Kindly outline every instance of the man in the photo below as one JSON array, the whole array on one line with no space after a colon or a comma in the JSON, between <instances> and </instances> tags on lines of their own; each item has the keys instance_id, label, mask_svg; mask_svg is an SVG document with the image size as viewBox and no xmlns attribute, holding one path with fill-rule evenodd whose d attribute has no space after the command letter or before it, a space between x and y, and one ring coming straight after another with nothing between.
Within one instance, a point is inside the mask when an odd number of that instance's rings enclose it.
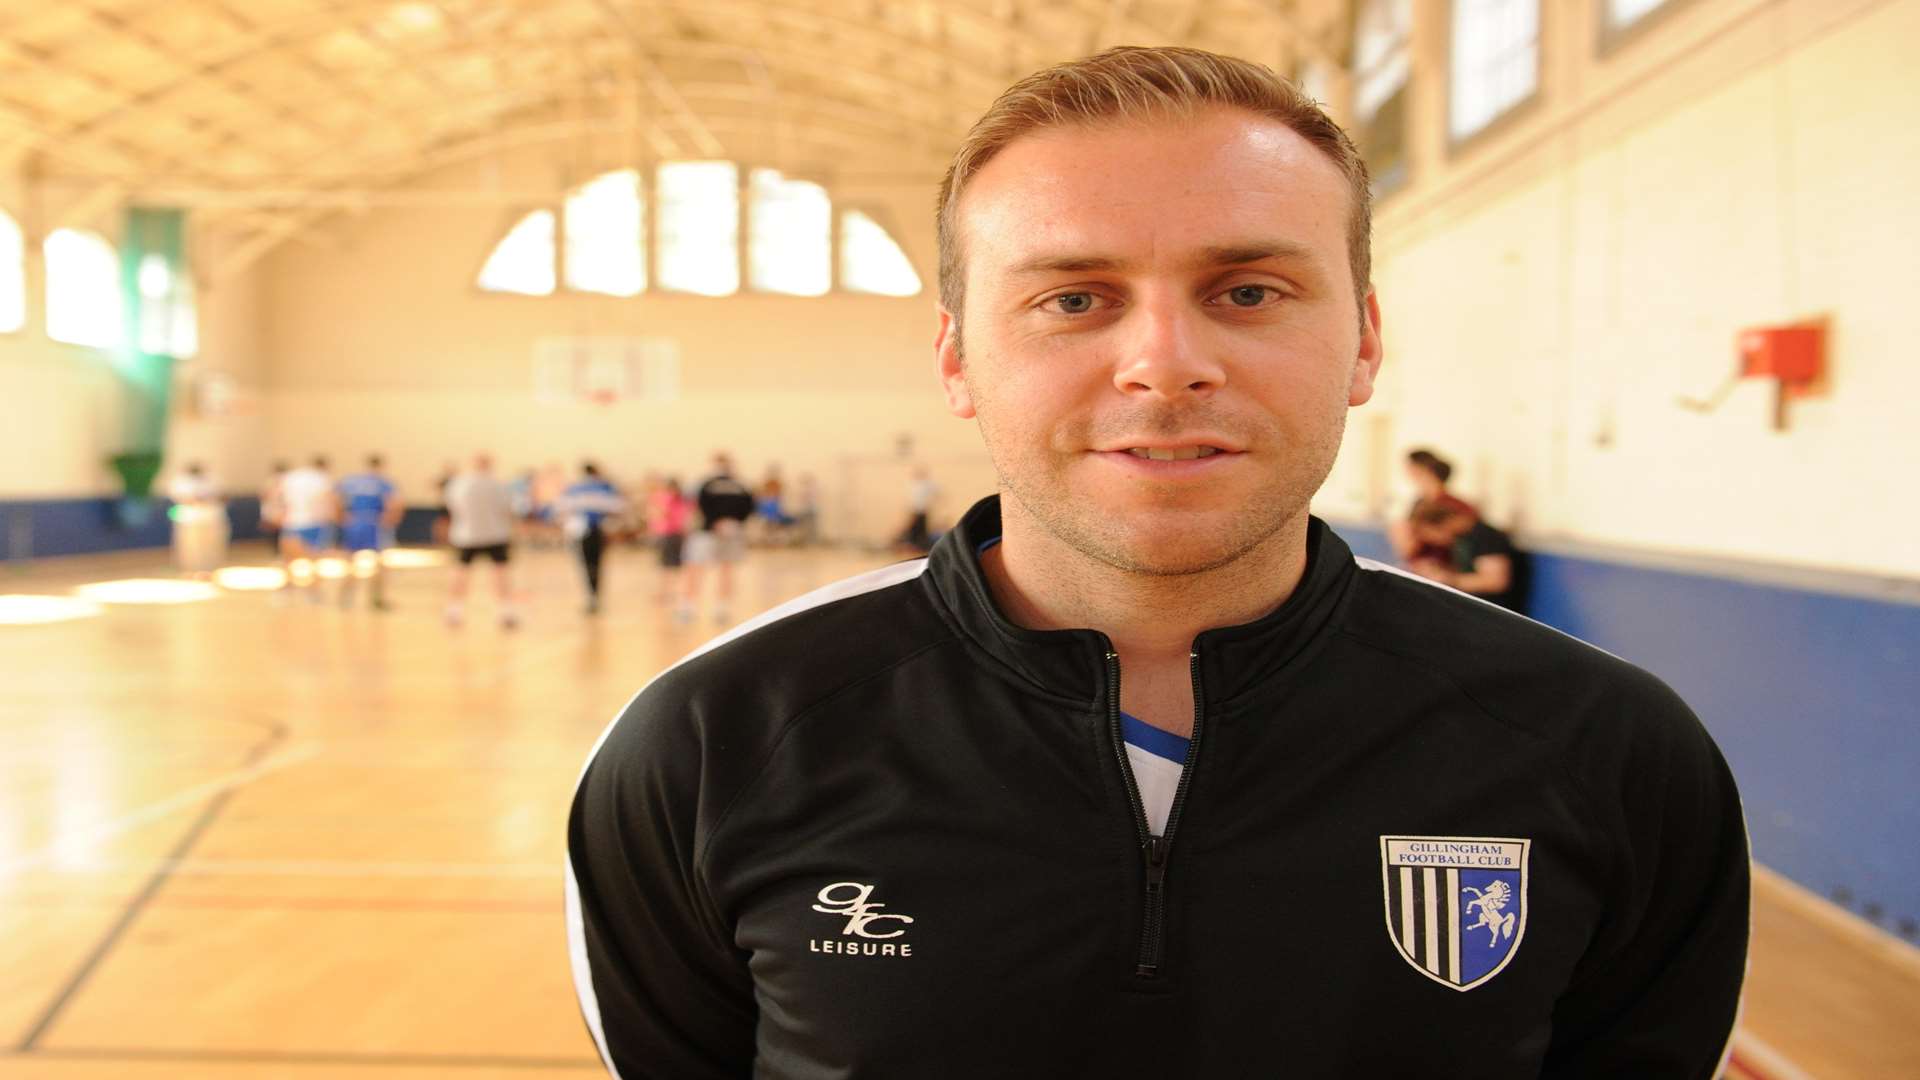
<instances>
[{"instance_id":1,"label":"man","mask_svg":"<svg viewBox=\"0 0 1920 1080\"><path fill-rule=\"evenodd\" d=\"M1415 491L1415 506L1425 503L1434 503L1446 506L1477 519L1478 511L1473 505L1448 491L1447 486L1453 471L1452 464L1427 448L1416 448L1406 455L1404 469ZM1451 556L1447 548L1437 548L1421 542L1415 535L1411 509L1407 518L1388 523L1388 537L1399 559L1410 566L1417 561L1446 560Z\"/></svg>"},{"instance_id":2,"label":"man","mask_svg":"<svg viewBox=\"0 0 1920 1080\"><path fill-rule=\"evenodd\" d=\"M895 540L895 547L908 554L925 554L932 547L933 539L930 522L931 512L939 494L939 485L932 479L930 471L924 464L917 464L912 468L908 490L909 513L907 525Z\"/></svg>"},{"instance_id":3,"label":"man","mask_svg":"<svg viewBox=\"0 0 1920 1080\"><path fill-rule=\"evenodd\" d=\"M554 504L554 513L581 562L587 594L586 614L598 614L601 608L602 568L608 541L605 525L609 518L624 512L627 506L626 500L613 485L603 477L596 463L584 462L580 479L563 490Z\"/></svg>"},{"instance_id":4,"label":"man","mask_svg":"<svg viewBox=\"0 0 1920 1080\"><path fill-rule=\"evenodd\" d=\"M1483 522L1470 510L1438 500L1424 500L1415 506L1409 519L1413 537L1423 549L1441 554L1416 558L1409 567L1419 575L1523 614L1525 598L1517 552L1507 534Z\"/></svg>"},{"instance_id":5,"label":"man","mask_svg":"<svg viewBox=\"0 0 1920 1080\"><path fill-rule=\"evenodd\" d=\"M279 540L286 578L283 588L308 590L309 600L320 603L318 568L314 561L332 546L334 524L338 516L338 504L327 457L316 454L307 466L290 470L280 481L280 496L282 516Z\"/></svg>"},{"instance_id":6,"label":"man","mask_svg":"<svg viewBox=\"0 0 1920 1080\"><path fill-rule=\"evenodd\" d=\"M713 459L714 472L702 483L694 499L702 523L686 544L685 590L677 617L681 622L690 621L701 599L705 566L717 566L713 619L722 626L729 622L736 567L744 559L746 550L745 523L756 511L754 492L734 477L730 455L718 452Z\"/></svg>"},{"instance_id":7,"label":"man","mask_svg":"<svg viewBox=\"0 0 1920 1080\"><path fill-rule=\"evenodd\" d=\"M271 552L277 554L280 549L280 535L285 516L283 482L290 468L283 460L272 463L270 475L261 487L259 495L260 515L259 519L262 536Z\"/></svg>"},{"instance_id":8,"label":"man","mask_svg":"<svg viewBox=\"0 0 1920 1080\"><path fill-rule=\"evenodd\" d=\"M385 577L382 554L404 511L397 486L385 473L383 457L371 453L366 459L365 471L347 476L339 482L337 494L340 506L342 547L348 555L346 574L342 580L340 600L342 607L351 607L358 578L364 574L370 579L370 604L375 611L390 610L385 594Z\"/></svg>"},{"instance_id":9,"label":"man","mask_svg":"<svg viewBox=\"0 0 1920 1080\"><path fill-rule=\"evenodd\" d=\"M1307 508L1332 463L1348 408L1367 401L1381 356L1379 307L1368 285L1367 178L1352 144L1314 106L1262 67L1189 50L1123 48L1018 83L975 125L942 186L940 370L953 413L975 419L1000 475L1000 496L975 506L925 559L865 575L778 608L655 679L610 727L581 777L569 829L568 924L584 1016L611 1069L626 1077L1711 1077L1729 1034L1744 964L1748 885L1743 823L1726 765L1684 705L1648 674L1538 625L1355 557Z\"/></svg>"},{"instance_id":10,"label":"man","mask_svg":"<svg viewBox=\"0 0 1920 1080\"><path fill-rule=\"evenodd\" d=\"M503 629L514 629L520 623L508 573L514 520L510 487L493 473L491 455L476 453L469 469L454 476L446 485L444 496L449 516L448 537L458 559L452 573L449 602L445 612L445 622L456 627L463 623L471 563L483 556L492 563L495 590L499 605L498 619Z\"/></svg>"},{"instance_id":11,"label":"man","mask_svg":"<svg viewBox=\"0 0 1920 1080\"><path fill-rule=\"evenodd\" d=\"M172 477L168 486L168 497L173 505L169 515L172 523L172 539L176 565L190 577L203 580L209 578L225 557L229 535L229 524L225 505L218 482L208 474L200 461L188 461L183 470Z\"/></svg>"}]
</instances>

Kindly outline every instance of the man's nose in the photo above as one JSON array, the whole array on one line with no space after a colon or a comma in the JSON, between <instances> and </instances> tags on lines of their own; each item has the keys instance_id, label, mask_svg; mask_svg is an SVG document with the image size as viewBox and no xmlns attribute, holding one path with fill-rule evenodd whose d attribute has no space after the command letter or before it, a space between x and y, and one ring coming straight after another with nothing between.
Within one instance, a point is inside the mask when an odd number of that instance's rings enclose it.
<instances>
[{"instance_id":1,"label":"man's nose","mask_svg":"<svg viewBox=\"0 0 1920 1080\"><path fill-rule=\"evenodd\" d=\"M1227 371L1210 350L1200 323L1202 316L1190 308L1192 304L1170 297L1137 300L1130 318L1123 324L1113 382L1123 394L1174 400L1189 397L1207 397L1223 387Z\"/></svg>"}]
</instances>

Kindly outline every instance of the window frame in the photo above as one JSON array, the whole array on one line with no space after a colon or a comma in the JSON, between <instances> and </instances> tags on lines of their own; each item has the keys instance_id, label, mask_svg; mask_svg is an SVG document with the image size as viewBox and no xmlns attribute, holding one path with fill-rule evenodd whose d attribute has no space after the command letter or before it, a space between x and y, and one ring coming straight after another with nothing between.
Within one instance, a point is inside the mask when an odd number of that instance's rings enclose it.
<instances>
[{"instance_id":1,"label":"window frame","mask_svg":"<svg viewBox=\"0 0 1920 1080\"><path fill-rule=\"evenodd\" d=\"M1672 18L1676 12L1691 6L1694 0L1667 0L1624 27L1614 27L1608 16L1608 0L1596 0L1592 6L1595 30L1595 58L1606 60L1636 42L1653 28Z\"/></svg>"},{"instance_id":2,"label":"window frame","mask_svg":"<svg viewBox=\"0 0 1920 1080\"><path fill-rule=\"evenodd\" d=\"M1550 5L1543 0L1527 0L1535 5L1536 17L1535 58L1532 89L1494 115L1473 132L1457 136L1453 133L1454 75L1455 60L1454 37L1456 0L1448 0L1445 9L1446 44L1443 69L1444 105L1441 118L1447 139L1446 147L1449 160L1465 155L1484 142L1498 137L1520 122L1537 107L1542 99L1546 64L1545 42L1549 39L1548 24Z\"/></svg>"},{"instance_id":3,"label":"window frame","mask_svg":"<svg viewBox=\"0 0 1920 1080\"><path fill-rule=\"evenodd\" d=\"M18 216L1 206L0 212L13 226L19 238L20 324L10 329L0 329L0 337L27 334L34 320L34 291L32 287L32 276L30 252L34 245L30 244L28 235ZM41 317L43 323L45 314L42 310Z\"/></svg>"},{"instance_id":4,"label":"window frame","mask_svg":"<svg viewBox=\"0 0 1920 1080\"><path fill-rule=\"evenodd\" d=\"M1372 189L1371 196L1376 205L1413 184L1413 146L1411 118L1417 71L1415 45L1420 14L1418 4L1410 5L1407 32L1400 45L1407 58L1407 73L1396 89L1383 100L1365 120L1360 119L1357 97L1362 74L1357 65L1359 21L1363 13L1364 2L1350 6L1351 32L1355 50L1345 73L1348 80L1348 104L1352 118L1356 147L1365 161L1368 137L1378 118L1397 99L1401 99L1400 109L1403 115L1396 168L1386 171L1376 171L1372 161L1367 162Z\"/></svg>"},{"instance_id":5,"label":"window frame","mask_svg":"<svg viewBox=\"0 0 1920 1080\"><path fill-rule=\"evenodd\" d=\"M647 165L637 164L601 170L581 182L569 185L559 193L555 207L555 289L548 295L594 296L617 300L633 300L659 290L652 275L654 238L652 234L654 201L647 183ZM636 239L640 249L640 286L634 293L624 294L570 285L568 272L570 255L569 202L589 185L611 175L628 171L635 173L635 190L639 203L638 235Z\"/></svg>"},{"instance_id":6,"label":"window frame","mask_svg":"<svg viewBox=\"0 0 1920 1080\"><path fill-rule=\"evenodd\" d=\"M757 297L776 297L800 300L816 300L842 292L838 262L840 246L838 230L840 212L847 205L836 198L828 180L813 175L791 174L772 165L749 164L741 160L738 164L742 181L741 215L742 281L736 295L749 295ZM827 200L827 289L816 294L795 293L761 288L754 283L752 262L755 218L752 178L760 170L775 172L783 182L804 181L820 188Z\"/></svg>"},{"instance_id":7,"label":"window frame","mask_svg":"<svg viewBox=\"0 0 1920 1080\"><path fill-rule=\"evenodd\" d=\"M750 194L746 179L752 166L742 159L728 158L678 158L654 160L650 167L653 180L651 198L646 200L648 220L651 227L647 234L648 253L644 256L651 271L659 276L649 277L647 293L678 298L697 298L701 300L720 300L749 295L783 295L759 293L749 287L750 227ZM660 272L664 267L661 224L665 202L659 177L662 167L677 164L700 164L725 163L733 166L735 179L734 218L735 283L731 291L718 293L702 292L668 285Z\"/></svg>"}]
</instances>

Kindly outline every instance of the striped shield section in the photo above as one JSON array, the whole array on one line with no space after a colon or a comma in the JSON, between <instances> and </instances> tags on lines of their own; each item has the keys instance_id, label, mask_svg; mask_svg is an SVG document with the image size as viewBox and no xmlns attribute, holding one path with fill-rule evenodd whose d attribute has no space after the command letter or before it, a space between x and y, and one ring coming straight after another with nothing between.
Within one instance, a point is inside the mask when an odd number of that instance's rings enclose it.
<instances>
[{"instance_id":1,"label":"striped shield section","mask_svg":"<svg viewBox=\"0 0 1920 1080\"><path fill-rule=\"evenodd\" d=\"M1404 961L1434 981L1463 992L1483 984L1503 970L1518 950L1528 918L1527 888L1530 839L1441 836L1381 836L1381 850L1386 923L1389 936Z\"/></svg>"}]
</instances>

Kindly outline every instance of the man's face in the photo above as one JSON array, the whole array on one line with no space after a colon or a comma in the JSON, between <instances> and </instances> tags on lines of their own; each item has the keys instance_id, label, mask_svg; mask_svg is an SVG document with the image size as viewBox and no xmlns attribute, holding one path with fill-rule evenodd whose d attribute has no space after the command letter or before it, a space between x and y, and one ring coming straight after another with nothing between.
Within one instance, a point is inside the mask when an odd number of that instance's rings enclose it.
<instances>
[{"instance_id":1,"label":"man's face","mask_svg":"<svg viewBox=\"0 0 1920 1080\"><path fill-rule=\"evenodd\" d=\"M1300 520L1339 448L1347 408L1368 400L1380 357L1377 306L1369 294L1363 332L1347 261L1348 190L1333 162L1281 124L1224 107L1185 120L1044 131L1017 139L976 174L957 207L967 269L964 326L945 312L937 348L951 411L978 423L1009 498L1052 535L1089 557L1124 570L1157 574L1195 573L1230 563Z\"/></svg>"}]
</instances>

